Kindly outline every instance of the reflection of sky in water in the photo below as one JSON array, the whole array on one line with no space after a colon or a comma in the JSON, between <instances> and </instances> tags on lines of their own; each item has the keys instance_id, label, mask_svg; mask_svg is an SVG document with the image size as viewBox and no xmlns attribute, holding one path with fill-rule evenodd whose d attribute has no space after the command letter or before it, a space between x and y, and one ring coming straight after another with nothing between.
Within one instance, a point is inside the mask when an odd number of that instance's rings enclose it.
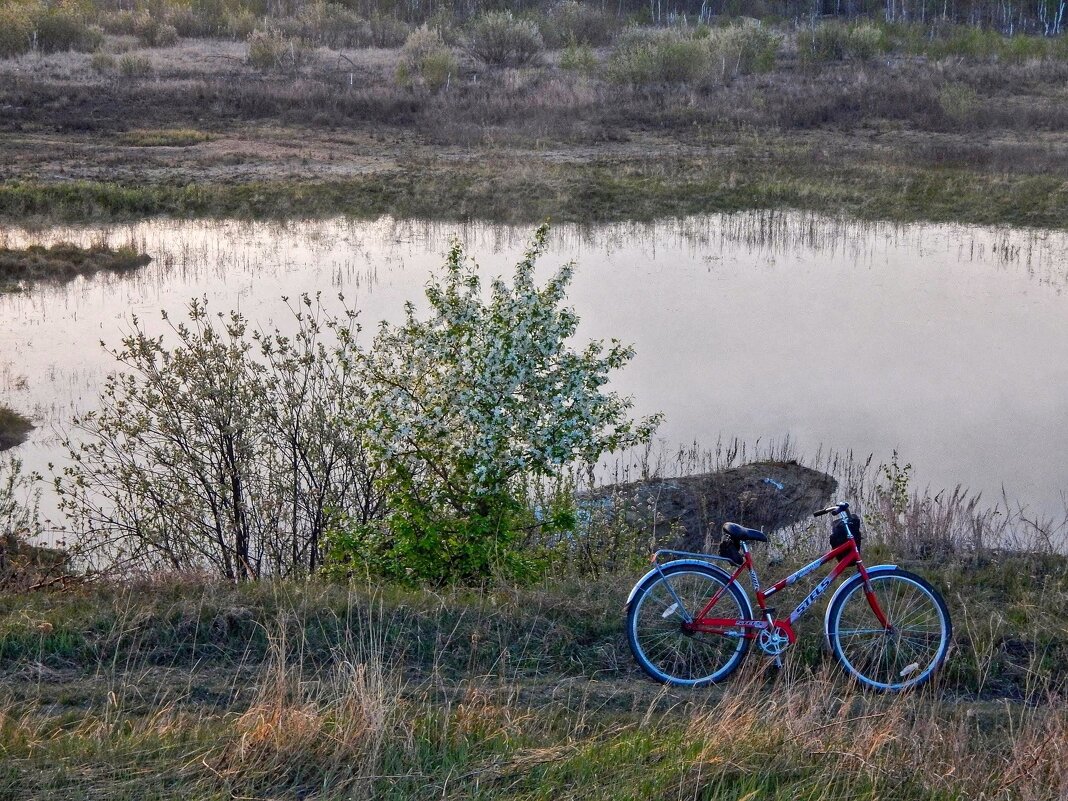
<instances>
[{"instance_id":1,"label":"reflection of sky in water","mask_svg":"<svg viewBox=\"0 0 1068 801\"><path fill-rule=\"evenodd\" d=\"M570 299L582 318L582 338L620 338L634 343L639 354L615 385L636 397L638 413L666 412L660 435L667 443L713 443L721 436L767 441L789 435L803 455L820 447L888 457L894 448L914 464L919 481L938 487L962 484L998 497L1002 487L1040 512L1058 513L1068 477L1068 235L1042 232L854 223L795 213L765 212L660 223L557 228L544 266L545 274L567 258L580 263ZM329 221L281 224L153 221L107 228L52 229L43 234L0 231L0 246L59 241L133 243L155 257L152 265L132 276L103 276L0 298L0 397L43 425L18 453L36 470L62 458L54 429L94 405L103 373L113 366L98 342L116 345L133 314L161 332L160 309L177 315L192 296L206 296L215 311L237 308L263 328L286 320L282 297L320 290L331 299L340 291L361 310L368 337L378 319L399 319L404 300L418 300L430 270L440 264L450 236L459 235L487 275L507 274L531 231L527 228L383 221Z\"/></svg>"}]
</instances>

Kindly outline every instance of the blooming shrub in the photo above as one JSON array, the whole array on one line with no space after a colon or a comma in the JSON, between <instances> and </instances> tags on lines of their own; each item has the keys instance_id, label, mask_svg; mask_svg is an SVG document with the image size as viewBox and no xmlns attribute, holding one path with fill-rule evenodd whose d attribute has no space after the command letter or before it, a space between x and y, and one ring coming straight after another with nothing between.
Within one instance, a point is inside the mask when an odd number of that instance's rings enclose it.
<instances>
[{"instance_id":1,"label":"blooming shrub","mask_svg":"<svg viewBox=\"0 0 1068 801\"><path fill-rule=\"evenodd\" d=\"M135 317L132 330L111 353L121 368L105 380L97 410L75 420L76 435L63 439L71 460L53 479L82 557L149 569L207 570L232 582L287 575L371 573L420 582L478 581L500 570L513 577L530 576L575 524L572 472L611 451L647 441L659 419L630 420L631 399L605 389L611 373L628 363L634 350L615 341L572 348L579 317L564 304L574 265L566 264L543 286L534 282L535 262L544 249L548 230L542 226L509 283L496 278L484 298L480 278L458 243L453 245L443 272L425 290L431 313L422 319L410 303L403 325L382 324L370 350L359 345L355 310L333 315L307 296L292 306L296 333L255 331L241 314L209 315L206 299L191 302L186 319L169 324L167 337L151 335Z\"/></svg>"},{"instance_id":2,"label":"blooming shrub","mask_svg":"<svg viewBox=\"0 0 1068 801\"><path fill-rule=\"evenodd\" d=\"M593 342L580 352L570 346L579 318L564 304L574 265L566 264L541 288L534 281L535 262L544 250L549 229L543 225L515 270L511 285L495 278L485 300L478 275L457 242L451 248L443 275L427 285L431 316L421 320L410 303L403 326L383 325L365 360L367 391L367 436L381 460L388 515L382 522L349 530L334 538L334 565L369 563L377 570L431 582L480 579L497 570L521 572L531 567L515 546L521 533L531 527L567 526L570 516L558 512L536 520L525 502L529 483L560 478L572 465L595 462L606 452L648 440L659 419L655 417L636 422L628 418L632 400L605 389L610 373L626 365L634 350L617 342Z\"/></svg>"}]
</instances>

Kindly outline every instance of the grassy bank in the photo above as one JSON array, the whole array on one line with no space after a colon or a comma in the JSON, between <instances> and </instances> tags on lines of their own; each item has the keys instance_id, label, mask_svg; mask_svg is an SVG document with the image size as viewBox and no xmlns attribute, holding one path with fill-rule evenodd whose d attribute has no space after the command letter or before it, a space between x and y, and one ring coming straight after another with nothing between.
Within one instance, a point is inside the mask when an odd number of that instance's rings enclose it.
<instances>
[{"instance_id":1,"label":"grassy bank","mask_svg":"<svg viewBox=\"0 0 1068 801\"><path fill-rule=\"evenodd\" d=\"M1061 799L1067 790L1068 724L1062 699L1068 683L1068 557L1059 554L1059 530L1008 510L988 509L962 493L911 493L907 467L894 462L870 475L870 463L828 457L826 467L845 494L863 501L866 563L895 563L923 575L942 592L954 621L954 643L942 672L918 693L889 698L862 692L845 680L822 644L822 603L801 620L781 673L754 649L737 674L722 687L689 691L662 688L638 671L623 631L626 594L645 569L650 528L640 513L592 518L585 546L559 552L545 578L520 586L494 579L479 587L419 588L359 578L347 584L311 579L224 583L193 574L70 578L70 565L48 551L16 574L0 574L0 755L0 797L145 799L194 798L549 799L762 798L830 801L840 799ZM784 575L827 547L827 527L807 516L754 550L763 580ZM804 588L787 589L784 604L800 601ZM731 467L738 456L733 448L719 468ZM675 516L668 506L643 515Z\"/></svg>"},{"instance_id":2,"label":"grassy bank","mask_svg":"<svg viewBox=\"0 0 1068 801\"><path fill-rule=\"evenodd\" d=\"M626 648L620 609L633 576L556 580L537 587L429 592L386 586L348 588L314 583L265 583L236 588L188 579L94 586L0 598L0 661L7 677L0 699L1 792L15 798L53 798L84 794L113 798L345 797L392 798L737 798L751 792L768 799L1005 797L1058 798L1068 786L1063 766L1067 720L1059 703L1045 703L1064 683L1065 630L1057 623L1068 591L1064 559L1015 556L913 565L945 589L960 632L954 654L939 683L920 694L894 699L864 694L845 684L819 647L818 616L810 617L783 673L775 675L758 656L725 689L664 691L639 675Z\"/></svg>"},{"instance_id":3,"label":"grassy bank","mask_svg":"<svg viewBox=\"0 0 1068 801\"><path fill-rule=\"evenodd\" d=\"M668 164L640 160L572 165L546 165L533 172L502 158L476 167L435 164L338 181L308 182L293 180L233 184L133 185L88 181L59 184L13 181L0 187L0 216L13 221L99 222L135 219L152 216L269 219L315 218L341 214L357 218L389 216L452 220L480 219L512 223L528 223L549 218L561 222L608 222L785 207L873 220L952 222L1063 228L1068 224L1068 196L1058 175L986 176L962 167L935 169L905 165L834 165L794 160L785 147L769 158L738 156L712 161L679 158Z\"/></svg>"}]
</instances>

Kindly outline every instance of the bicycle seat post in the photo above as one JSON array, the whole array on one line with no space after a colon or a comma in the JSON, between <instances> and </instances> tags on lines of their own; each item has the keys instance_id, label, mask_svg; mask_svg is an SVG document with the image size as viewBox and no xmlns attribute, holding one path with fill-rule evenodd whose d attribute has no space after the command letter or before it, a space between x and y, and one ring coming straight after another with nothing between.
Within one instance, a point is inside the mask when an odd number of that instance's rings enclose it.
<instances>
[{"instance_id":1,"label":"bicycle seat post","mask_svg":"<svg viewBox=\"0 0 1068 801\"><path fill-rule=\"evenodd\" d=\"M749 549L745 541L738 543L744 559L748 556L750 578L754 591L756 594L762 610L764 618L768 626L768 631L773 632L775 628L774 615L774 610L767 607L763 602L761 584L755 566L749 554ZM775 655L774 660L775 665L779 670L784 666L780 655Z\"/></svg>"}]
</instances>

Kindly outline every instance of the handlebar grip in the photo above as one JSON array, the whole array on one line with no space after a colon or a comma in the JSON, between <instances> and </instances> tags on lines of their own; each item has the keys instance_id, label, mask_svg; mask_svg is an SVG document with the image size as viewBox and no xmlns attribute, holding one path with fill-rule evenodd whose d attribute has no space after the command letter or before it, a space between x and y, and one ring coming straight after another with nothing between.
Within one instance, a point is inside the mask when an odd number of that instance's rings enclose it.
<instances>
[{"instance_id":1,"label":"handlebar grip","mask_svg":"<svg viewBox=\"0 0 1068 801\"><path fill-rule=\"evenodd\" d=\"M845 502L839 502L832 506L813 513L813 517L817 517L832 513L837 514L849 509L849 504Z\"/></svg>"}]
</instances>

